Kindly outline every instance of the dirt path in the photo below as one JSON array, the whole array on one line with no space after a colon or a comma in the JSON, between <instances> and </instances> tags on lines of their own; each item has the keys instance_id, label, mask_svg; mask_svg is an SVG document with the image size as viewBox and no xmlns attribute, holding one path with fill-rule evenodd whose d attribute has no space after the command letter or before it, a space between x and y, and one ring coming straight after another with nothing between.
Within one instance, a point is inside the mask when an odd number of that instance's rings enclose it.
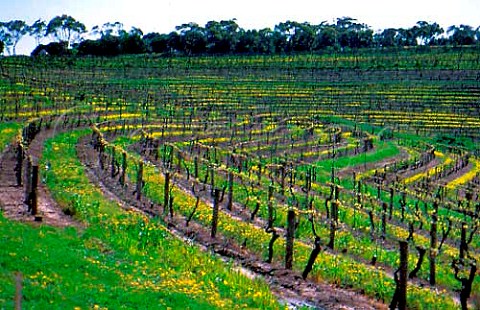
<instances>
[{"instance_id":1,"label":"dirt path","mask_svg":"<svg viewBox=\"0 0 480 310\"><path fill-rule=\"evenodd\" d=\"M37 195L38 203L38 216L36 217L27 212L27 207L24 203L24 186L17 187L14 169L16 163L15 150L11 145L0 157L0 207L6 217L12 219L24 222L41 224L41 223L53 226L62 227L70 226L81 227L81 224L73 219L69 216L64 214L62 210L52 198L42 179L40 171ZM52 135L52 130L41 131L32 142L27 153L36 161L41 157L44 141ZM38 168L42 172L43 167Z\"/></svg>"}]
</instances>

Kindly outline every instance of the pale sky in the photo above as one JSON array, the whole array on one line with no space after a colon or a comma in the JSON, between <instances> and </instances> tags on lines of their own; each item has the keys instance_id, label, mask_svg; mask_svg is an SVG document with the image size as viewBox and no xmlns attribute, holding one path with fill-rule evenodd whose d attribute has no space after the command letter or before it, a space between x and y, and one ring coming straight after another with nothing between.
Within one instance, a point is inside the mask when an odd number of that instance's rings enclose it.
<instances>
[{"instance_id":1,"label":"pale sky","mask_svg":"<svg viewBox=\"0 0 480 310\"><path fill-rule=\"evenodd\" d=\"M296 0L290 1L266 0L243 0L239 1L213 0L156 1L152 0L80 0L76 1L58 0L0 0L0 22L16 19L24 20L29 24L40 18L48 22L52 17L63 14L71 15L77 20L85 24L89 31L93 26L109 22L122 22L127 30L134 26L140 28L145 33L152 32L169 33L182 23L195 22L203 26L210 20L222 20L236 18L240 27L247 29L273 28L276 24L289 20L317 24L323 21L332 22L338 17L350 16L368 25L374 30L392 27L411 27L421 20L438 23L445 29L452 25L466 24L475 28L480 25L480 0L401 0L397 1L379 0ZM24 37L17 47L17 53L30 53L32 49L32 41Z\"/></svg>"}]
</instances>

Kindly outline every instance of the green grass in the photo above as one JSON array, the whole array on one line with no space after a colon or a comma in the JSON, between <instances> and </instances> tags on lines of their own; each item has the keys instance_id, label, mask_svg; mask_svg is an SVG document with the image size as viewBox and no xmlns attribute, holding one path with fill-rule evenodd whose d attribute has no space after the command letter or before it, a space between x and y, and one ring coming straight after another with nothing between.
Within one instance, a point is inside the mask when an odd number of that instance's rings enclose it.
<instances>
[{"instance_id":1,"label":"green grass","mask_svg":"<svg viewBox=\"0 0 480 310\"><path fill-rule=\"evenodd\" d=\"M0 123L0 152L1 152L12 142L14 138L18 133L20 128L21 128L21 124L16 123L12 122L7 122L3 123Z\"/></svg>"},{"instance_id":2,"label":"green grass","mask_svg":"<svg viewBox=\"0 0 480 310\"><path fill-rule=\"evenodd\" d=\"M235 271L227 264L193 246L185 244L171 235L156 221L134 212L125 212L102 196L94 185L89 183L75 155L75 144L81 136L90 131L73 131L48 140L43 156L49 160L51 167L47 184L54 195L65 208L74 203L77 217L86 224L86 228L78 231L73 228L59 229L46 226L35 227L10 221L0 215L0 232L2 243L0 250L0 303L8 308L13 307L14 285L14 272L20 272L23 276L23 306L27 309L88 309L97 308L124 309L241 309L250 308L277 309L281 307L270 292L268 287L262 280L251 280Z\"/></svg>"}]
</instances>

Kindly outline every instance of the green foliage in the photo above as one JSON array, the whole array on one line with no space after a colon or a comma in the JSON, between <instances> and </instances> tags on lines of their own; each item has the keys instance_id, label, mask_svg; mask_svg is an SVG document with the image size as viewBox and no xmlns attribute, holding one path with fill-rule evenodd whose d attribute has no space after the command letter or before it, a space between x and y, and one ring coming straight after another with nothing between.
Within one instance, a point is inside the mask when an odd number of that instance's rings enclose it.
<instances>
[{"instance_id":1,"label":"green foliage","mask_svg":"<svg viewBox=\"0 0 480 310\"><path fill-rule=\"evenodd\" d=\"M12 122L4 122L0 123L0 153L4 150L7 145L12 143L14 139L19 133L20 127L21 129L21 124Z\"/></svg>"}]
</instances>

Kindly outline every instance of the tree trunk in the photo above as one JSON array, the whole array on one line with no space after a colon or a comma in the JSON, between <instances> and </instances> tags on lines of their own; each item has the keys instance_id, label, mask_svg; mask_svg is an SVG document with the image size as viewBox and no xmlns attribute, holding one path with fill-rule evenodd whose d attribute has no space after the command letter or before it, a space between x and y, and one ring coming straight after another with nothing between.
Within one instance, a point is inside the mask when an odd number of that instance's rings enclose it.
<instances>
[{"instance_id":1,"label":"tree trunk","mask_svg":"<svg viewBox=\"0 0 480 310\"><path fill-rule=\"evenodd\" d=\"M417 277L417 273L420 271L422 263L423 263L424 257L426 253L426 249L420 246L417 246L416 248L419 254L419 257L417 263L415 267L410 273L408 277L411 279Z\"/></svg>"},{"instance_id":2,"label":"tree trunk","mask_svg":"<svg viewBox=\"0 0 480 310\"><path fill-rule=\"evenodd\" d=\"M276 240L280 237L274 228L269 229L271 230L267 230L268 233L270 231L272 234L271 238L268 245L268 256L266 261L267 263L271 263L273 259L273 254L274 250L273 247Z\"/></svg>"},{"instance_id":3,"label":"tree trunk","mask_svg":"<svg viewBox=\"0 0 480 310\"><path fill-rule=\"evenodd\" d=\"M329 242L327 246L331 249L333 250L334 248L335 240L335 236L337 227L338 215L338 203L335 199L331 202L331 206L330 231Z\"/></svg>"},{"instance_id":4,"label":"tree trunk","mask_svg":"<svg viewBox=\"0 0 480 310\"><path fill-rule=\"evenodd\" d=\"M394 276L396 287L392 301L389 306L389 309L393 310L397 308L397 304L399 310L406 310L407 293L407 289L408 257L408 241L400 241L400 263L399 270L395 271ZM401 276L398 279L397 273Z\"/></svg>"},{"instance_id":5,"label":"tree trunk","mask_svg":"<svg viewBox=\"0 0 480 310\"><path fill-rule=\"evenodd\" d=\"M321 250L321 241L319 237L318 236L315 238L314 247L310 255L309 259L305 268L302 274L302 278L305 280L312 269L316 259Z\"/></svg>"},{"instance_id":6,"label":"tree trunk","mask_svg":"<svg viewBox=\"0 0 480 310\"><path fill-rule=\"evenodd\" d=\"M466 254L468 250L468 245L466 239L467 228L467 224L464 222L462 222L461 233L461 240L460 244L459 255L460 259L464 259Z\"/></svg>"}]
</instances>

